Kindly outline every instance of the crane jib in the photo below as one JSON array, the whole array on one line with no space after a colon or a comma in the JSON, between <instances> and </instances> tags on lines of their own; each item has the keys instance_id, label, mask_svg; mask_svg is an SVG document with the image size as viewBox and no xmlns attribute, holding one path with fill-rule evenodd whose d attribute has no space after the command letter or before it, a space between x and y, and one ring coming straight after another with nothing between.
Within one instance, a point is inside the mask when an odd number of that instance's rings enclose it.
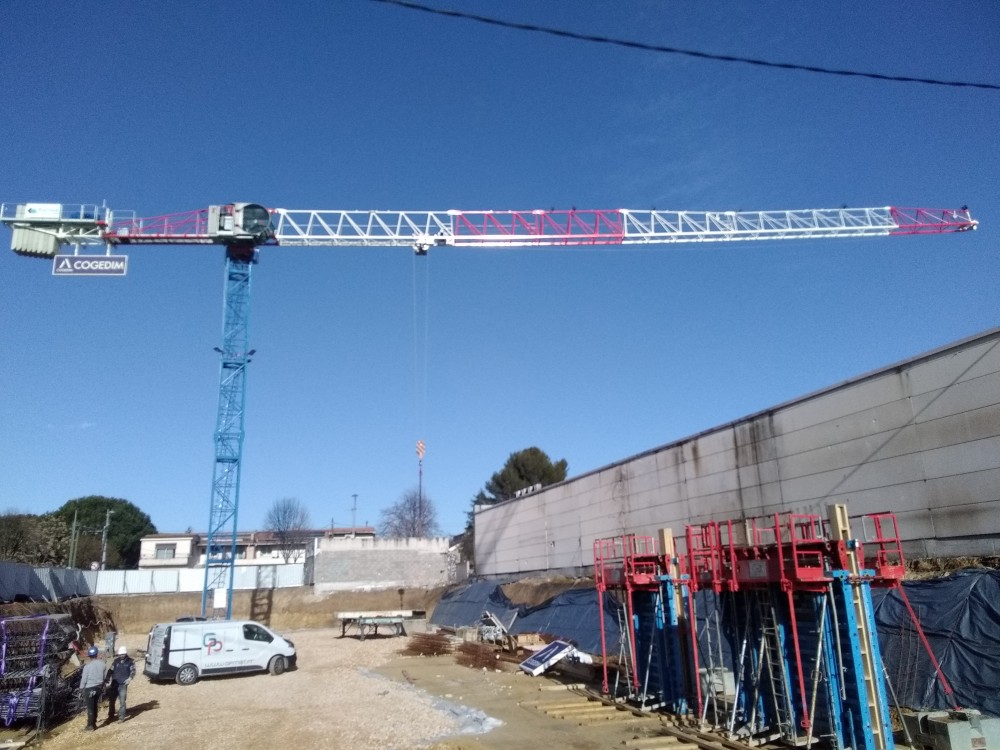
<instances>
[{"instance_id":1,"label":"crane jib","mask_svg":"<svg viewBox=\"0 0 1000 750\"><path fill-rule=\"evenodd\" d=\"M237 528L247 368L255 352L249 345L249 316L252 272L258 245L274 243L290 246L409 246L424 254L432 246L505 247L613 245L852 237L958 232L977 228L967 209L847 208L745 212L661 211L653 209L490 211L350 211L269 209L258 203L220 204L190 212L143 218L98 205L0 204L0 222L12 228L12 249L19 254L52 259L56 275L125 273L127 257L110 255L110 246L138 244L216 244L226 246L222 343L216 350L220 356L219 390L209 528L206 543L201 613L231 615L237 551ZM107 255L87 257L78 253L81 246L105 245ZM62 245L73 245L74 254L58 254ZM418 443L418 457L422 460L423 443Z\"/></svg>"},{"instance_id":2,"label":"crane jib","mask_svg":"<svg viewBox=\"0 0 1000 750\"><path fill-rule=\"evenodd\" d=\"M453 211L441 212L367 211L304 211L275 208L276 226L275 239L282 245L402 245L414 243L425 249L435 245L495 247L733 241L835 237L855 237L963 231L977 226L966 209L909 209L886 207L743 212L709 212L618 209L610 210Z\"/></svg>"},{"instance_id":3,"label":"crane jib","mask_svg":"<svg viewBox=\"0 0 1000 750\"><path fill-rule=\"evenodd\" d=\"M289 246L411 246L422 252L433 246L480 247L516 247L654 244L852 237L963 232L977 227L967 208L943 209L887 207L756 211L677 211L622 209L578 209L402 211L380 210L373 211L270 209L255 203L223 204L188 212L138 218L132 212L114 211L99 205L36 204L0 205L0 221L13 228L12 250L29 256L54 257L60 245L215 244L242 246L277 244Z\"/></svg>"}]
</instances>

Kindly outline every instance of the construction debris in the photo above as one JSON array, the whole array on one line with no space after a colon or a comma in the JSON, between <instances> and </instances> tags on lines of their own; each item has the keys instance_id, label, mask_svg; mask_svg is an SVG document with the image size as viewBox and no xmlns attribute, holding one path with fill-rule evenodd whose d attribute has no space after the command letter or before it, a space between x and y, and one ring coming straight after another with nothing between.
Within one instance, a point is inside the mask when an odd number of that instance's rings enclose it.
<instances>
[{"instance_id":1,"label":"construction debris","mask_svg":"<svg viewBox=\"0 0 1000 750\"><path fill-rule=\"evenodd\" d=\"M487 669L491 670L498 669L500 664L499 655L494 647L490 645L477 643L463 643L459 645L456 660L458 664L475 669Z\"/></svg>"},{"instance_id":2,"label":"construction debris","mask_svg":"<svg viewBox=\"0 0 1000 750\"><path fill-rule=\"evenodd\" d=\"M533 676L537 676L564 659L571 660L586 664L591 664L592 660L590 656L576 650L572 644L559 640L555 640L520 663L520 668L525 672Z\"/></svg>"},{"instance_id":3,"label":"construction debris","mask_svg":"<svg viewBox=\"0 0 1000 750\"><path fill-rule=\"evenodd\" d=\"M486 643L493 643L508 651L514 651L517 646L516 638L509 633L509 629L513 624L519 614L515 610L509 618L509 622L505 623L497 616L488 610L483 610L478 630L479 640Z\"/></svg>"},{"instance_id":4,"label":"construction debris","mask_svg":"<svg viewBox=\"0 0 1000 750\"><path fill-rule=\"evenodd\" d=\"M453 646L449 636L442 633L427 633L423 634L416 634L410 637L405 647L399 651L400 654L410 656L434 656L453 653Z\"/></svg>"}]
</instances>

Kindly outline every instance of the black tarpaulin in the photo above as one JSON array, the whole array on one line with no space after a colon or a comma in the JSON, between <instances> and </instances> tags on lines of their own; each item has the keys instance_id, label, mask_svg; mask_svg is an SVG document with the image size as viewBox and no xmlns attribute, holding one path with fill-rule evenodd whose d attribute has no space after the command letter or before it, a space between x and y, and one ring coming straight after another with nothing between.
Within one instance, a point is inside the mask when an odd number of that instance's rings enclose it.
<instances>
[{"instance_id":1,"label":"black tarpaulin","mask_svg":"<svg viewBox=\"0 0 1000 750\"><path fill-rule=\"evenodd\" d=\"M595 588L571 589L535 607L514 605L503 592L501 586L494 582L475 582L447 593L439 602L430 619L430 624L446 627L471 627L479 625L484 612L489 611L501 621L511 634L542 633L572 642L578 650L592 654L601 654L600 625L598 618L598 596ZM611 654L618 650L619 631L614 600L610 596L605 598L604 618L607 648Z\"/></svg>"},{"instance_id":2,"label":"black tarpaulin","mask_svg":"<svg viewBox=\"0 0 1000 750\"><path fill-rule=\"evenodd\" d=\"M495 615L508 629L520 614L522 609L511 603L496 582L481 581L468 584L445 594L435 608L429 622L440 627L470 627L479 625L484 611L488 611Z\"/></svg>"},{"instance_id":3,"label":"black tarpaulin","mask_svg":"<svg viewBox=\"0 0 1000 750\"><path fill-rule=\"evenodd\" d=\"M538 633L549 634L570 642L579 650L591 654L602 654L598 599L598 594L595 588L570 589L540 605L525 610L515 623L511 631L515 634L528 633ZM604 621L606 644L609 653L615 653L618 648L619 630L616 618L616 605L611 596L605 596Z\"/></svg>"},{"instance_id":4,"label":"black tarpaulin","mask_svg":"<svg viewBox=\"0 0 1000 750\"><path fill-rule=\"evenodd\" d=\"M905 592L944 675L954 692L954 700L959 706L978 709L987 714L1000 716L1000 571L972 569L960 571L945 578L904 582ZM900 703L910 708L943 709L952 707L899 591L875 591L873 595L876 621L883 660Z\"/></svg>"}]
</instances>

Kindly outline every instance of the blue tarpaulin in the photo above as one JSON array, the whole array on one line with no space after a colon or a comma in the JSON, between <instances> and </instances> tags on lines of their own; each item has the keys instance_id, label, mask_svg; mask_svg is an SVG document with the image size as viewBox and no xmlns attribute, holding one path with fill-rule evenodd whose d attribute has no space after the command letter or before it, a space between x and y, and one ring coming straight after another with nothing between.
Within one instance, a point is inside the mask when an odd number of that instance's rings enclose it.
<instances>
[{"instance_id":1,"label":"blue tarpaulin","mask_svg":"<svg viewBox=\"0 0 1000 750\"><path fill-rule=\"evenodd\" d=\"M441 599L435 608L430 619L430 623L441 627L471 627L479 624L484 611L488 611L495 615L507 628L520 614L522 608L512 604L496 582L479 581L467 584L446 593Z\"/></svg>"},{"instance_id":2,"label":"blue tarpaulin","mask_svg":"<svg viewBox=\"0 0 1000 750\"><path fill-rule=\"evenodd\" d=\"M540 633L549 634L570 642L579 650L591 654L601 654L600 624L597 618L598 606L598 594L595 588L570 589L538 606L525 609L510 631L514 634L529 633ZM619 629L616 618L616 606L610 596L606 596L603 616L607 649L612 653L618 652Z\"/></svg>"},{"instance_id":3,"label":"blue tarpaulin","mask_svg":"<svg viewBox=\"0 0 1000 750\"><path fill-rule=\"evenodd\" d=\"M905 592L946 678L954 692L958 706L978 709L988 714L1000 717L1000 570L968 569L937 579L904 582ZM943 709L952 708L899 592L873 590L876 622L883 660L900 703L913 708Z\"/></svg>"},{"instance_id":4,"label":"blue tarpaulin","mask_svg":"<svg viewBox=\"0 0 1000 750\"><path fill-rule=\"evenodd\" d=\"M512 604L496 582L475 582L448 592L439 602L430 619L430 624L448 627L472 627L479 624L484 611L489 611L501 621L511 634L536 633L548 634L570 642L581 651L592 654L601 654L600 624L597 618L598 595L595 588L570 589L535 607ZM615 615L615 608L610 597L606 597L604 618L608 651L617 652L619 631Z\"/></svg>"}]
</instances>

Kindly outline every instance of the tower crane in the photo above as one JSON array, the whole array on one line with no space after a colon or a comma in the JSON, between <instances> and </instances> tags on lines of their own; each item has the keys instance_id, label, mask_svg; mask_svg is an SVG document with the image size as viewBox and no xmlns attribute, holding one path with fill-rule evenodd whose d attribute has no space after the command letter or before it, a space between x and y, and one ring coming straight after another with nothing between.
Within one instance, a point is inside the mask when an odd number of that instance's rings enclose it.
<instances>
[{"instance_id":1,"label":"tower crane","mask_svg":"<svg viewBox=\"0 0 1000 750\"><path fill-rule=\"evenodd\" d=\"M736 212L631 210L627 209L593 210L462 211L374 211L270 209L256 203L230 203L188 212L143 218L92 204L21 203L0 205L0 221L12 229L12 248L17 254L53 259L53 275L94 274L124 274L128 257L112 253L133 245L223 245L226 253L222 345L216 349L220 355L219 401L215 435L215 457L206 552L202 615L207 613L210 593L214 597L213 609L219 609L224 592L227 620L231 614L246 392L246 368L251 359L248 330L252 273L261 246L409 246L421 256L436 246L499 248L552 246L629 245L793 239L848 238L962 232L978 227L967 207L948 209L883 207ZM104 255L81 254L81 247L105 247ZM72 246L72 255L59 252L65 246Z\"/></svg>"}]
</instances>

